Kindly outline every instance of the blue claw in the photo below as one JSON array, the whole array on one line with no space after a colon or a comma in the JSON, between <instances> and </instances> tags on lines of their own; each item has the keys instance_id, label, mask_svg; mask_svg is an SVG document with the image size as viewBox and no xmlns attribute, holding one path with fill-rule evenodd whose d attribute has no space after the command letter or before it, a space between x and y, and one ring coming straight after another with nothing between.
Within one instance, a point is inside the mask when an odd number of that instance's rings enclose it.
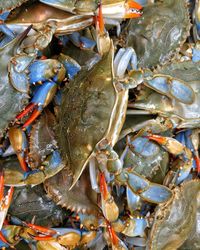
<instances>
[{"instance_id":1,"label":"blue claw","mask_svg":"<svg viewBox=\"0 0 200 250\"><path fill-rule=\"evenodd\" d=\"M153 79L146 81L148 82L148 86L151 87L157 91L167 95L169 93L170 89L169 84L168 86L167 80L165 76L156 76L158 77L154 77Z\"/></svg>"},{"instance_id":2,"label":"blue claw","mask_svg":"<svg viewBox=\"0 0 200 250\"><path fill-rule=\"evenodd\" d=\"M11 31L13 30L10 30L4 22L7 18L10 12L11 11L7 11L0 14L0 23L1 21L0 28L0 32L1 32L5 35L1 41L0 42L0 47L3 47L17 36Z\"/></svg>"},{"instance_id":3,"label":"blue claw","mask_svg":"<svg viewBox=\"0 0 200 250\"><path fill-rule=\"evenodd\" d=\"M193 166L193 165L192 163L191 168L183 168L179 170L177 179L176 180L176 185L178 185L187 179L190 173L191 169Z\"/></svg>"},{"instance_id":4,"label":"blue claw","mask_svg":"<svg viewBox=\"0 0 200 250\"><path fill-rule=\"evenodd\" d=\"M181 143L181 144L186 145L185 136L185 131L178 133L175 137L175 139Z\"/></svg>"},{"instance_id":5,"label":"blue claw","mask_svg":"<svg viewBox=\"0 0 200 250\"><path fill-rule=\"evenodd\" d=\"M126 193L128 208L131 211L129 212L133 211L138 210L138 209L140 205L140 196L135 194L135 192L134 194L128 186L126 189Z\"/></svg>"},{"instance_id":6,"label":"blue claw","mask_svg":"<svg viewBox=\"0 0 200 250\"><path fill-rule=\"evenodd\" d=\"M0 24L0 32L4 33L4 36L0 42L0 46L1 48L3 47L16 37L16 35L8 28L6 24Z\"/></svg>"},{"instance_id":7,"label":"blue claw","mask_svg":"<svg viewBox=\"0 0 200 250\"><path fill-rule=\"evenodd\" d=\"M65 77L65 72L66 74L64 67L61 63L56 60L52 59L48 59L44 60L38 60L32 63L29 68L30 74L29 72L30 83L43 82L51 79L56 82L61 82Z\"/></svg>"},{"instance_id":8,"label":"blue claw","mask_svg":"<svg viewBox=\"0 0 200 250\"><path fill-rule=\"evenodd\" d=\"M12 85L15 89L22 93L28 93L29 91L30 82L29 81L28 74L26 71L26 70L30 64L31 64L34 59L34 57L32 56L26 56L22 55L20 56L18 55L13 58L12 59L9 65L10 71L9 78Z\"/></svg>"},{"instance_id":9,"label":"blue claw","mask_svg":"<svg viewBox=\"0 0 200 250\"><path fill-rule=\"evenodd\" d=\"M13 31L9 29L6 24L0 24L0 30L3 34L4 32L4 35L8 37L9 39L10 37L10 41L16 37L16 35L12 32Z\"/></svg>"},{"instance_id":10,"label":"blue claw","mask_svg":"<svg viewBox=\"0 0 200 250\"><path fill-rule=\"evenodd\" d=\"M137 194L139 194L145 190L149 186L149 182L145 179L143 178L139 175L135 173L131 172L129 172L128 175L127 183L129 188L130 188L131 191Z\"/></svg>"},{"instance_id":11,"label":"blue claw","mask_svg":"<svg viewBox=\"0 0 200 250\"><path fill-rule=\"evenodd\" d=\"M193 89L187 85L180 81L175 79L173 79L170 84L171 88L171 95L172 95L179 101L186 104L192 104L194 101L195 95Z\"/></svg>"},{"instance_id":12,"label":"blue claw","mask_svg":"<svg viewBox=\"0 0 200 250\"><path fill-rule=\"evenodd\" d=\"M91 50L95 47L96 43L96 42L90 39L80 35L79 32L75 32L69 35L68 36L71 42L76 46L81 48L82 49L91 49Z\"/></svg>"},{"instance_id":13,"label":"blue claw","mask_svg":"<svg viewBox=\"0 0 200 250\"><path fill-rule=\"evenodd\" d=\"M157 203L162 203L167 201L172 197L172 193L171 190L164 186L158 184L152 183L151 183L148 189L140 194L141 198L142 198L148 201L149 202L159 204Z\"/></svg>"},{"instance_id":14,"label":"blue claw","mask_svg":"<svg viewBox=\"0 0 200 250\"><path fill-rule=\"evenodd\" d=\"M33 184L37 185L43 182L47 178L49 178L53 176L61 170L62 170L65 165L62 162L61 156L59 151L58 150L54 150L51 155L48 156L44 170L40 170L38 169L34 170L24 173L22 182L26 184Z\"/></svg>"},{"instance_id":15,"label":"blue claw","mask_svg":"<svg viewBox=\"0 0 200 250\"><path fill-rule=\"evenodd\" d=\"M57 89L57 84L55 82L51 81L47 81L42 84L43 85L38 86L31 101L33 103L39 106L40 107L44 107L48 105L48 104L52 99Z\"/></svg>"},{"instance_id":16,"label":"blue claw","mask_svg":"<svg viewBox=\"0 0 200 250\"><path fill-rule=\"evenodd\" d=\"M35 93L34 91L34 96L29 104L16 118L16 119L20 119L26 115L30 112L33 111L31 115L21 128L25 128L27 127L39 116L43 109L45 107L51 102L57 90L57 84L52 81L46 81L41 85L37 87Z\"/></svg>"},{"instance_id":17,"label":"blue claw","mask_svg":"<svg viewBox=\"0 0 200 250\"><path fill-rule=\"evenodd\" d=\"M150 79L145 79L145 82L147 86L171 98L174 98L183 103L187 104L191 104L194 102L195 94L192 88L184 82L183 81L178 79L174 79L164 75L157 75Z\"/></svg>"},{"instance_id":18,"label":"blue claw","mask_svg":"<svg viewBox=\"0 0 200 250\"><path fill-rule=\"evenodd\" d=\"M189 129L185 131L185 140L186 144L185 144L187 148L188 148L192 151L190 152L194 152L195 151L194 146L191 139L192 131L193 130Z\"/></svg>"},{"instance_id":19,"label":"blue claw","mask_svg":"<svg viewBox=\"0 0 200 250\"><path fill-rule=\"evenodd\" d=\"M58 38L63 46L66 46L69 41L69 38L65 35L61 35L63 36L58 36Z\"/></svg>"},{"instance_id":20,"label":"blue claw","mask_svg":"<svg viewBox=\"0 0 200 250\"><path fill-rule=\"evenodd\" d=\"M192 61L195 62L199 62L200 60L200 49L194 48L192 50ZM199 33L200 35L200 32Z\"/></svg>"},{"instance_id":21,"label":"blue claw","mask_svg":"<svg viewBox=\"0 0 200 250\"><path fill-rule=\"evenodd\" d=\"M176 180L176 185L178 185L188 178L189 175L192 168L194 168L196 165L194 158L190 164L190 162L186 155L183 154L183 159L186 163L186 164L182 165L184 166L178 170L178 176ZM192 142L190 136L191 138L192 131L190 129L182 132L180 132L177 136L176 134L176 139L188 148L193 154L193 158L195 150ZM187 163L188 162L188 165Z\"/></svg>"},{"instance_id":22,"label":"blue claw","mask_svg":"<svg viewBox=\"0 0 200 250\"><path fill-rule=\"evenodd\" d=\"M68 56L61 53L58 58L58 59L64 66L67 73L69 79L72 80L77 73L81 70L81 67L75 60Z\"/></svg>"},{"instance_id":23,"label":"blue claw","mask_svg":"<svg viewBox=\"0 0 200 250\"><path fill-rule=\"evenodd\" d=\"M10 13L10 11L6 11L1 14L0 15L0 20L5 21Z\"/></svg>"}]
</instances>

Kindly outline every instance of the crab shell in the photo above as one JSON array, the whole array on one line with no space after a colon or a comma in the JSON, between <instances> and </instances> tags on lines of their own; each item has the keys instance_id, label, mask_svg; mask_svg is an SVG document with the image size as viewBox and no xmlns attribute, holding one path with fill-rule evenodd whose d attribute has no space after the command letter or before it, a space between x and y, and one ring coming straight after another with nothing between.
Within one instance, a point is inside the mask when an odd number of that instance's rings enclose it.
<instances>
[{"instance_id":1,"label":"crab shell","mask_svg":"<svg viewBox=\"0 0 200 250\"><path fill-rule=\"evenodd\" d=\"M18 36L2 48L0 48L0 56L1 60L0 65L1 76L0 83L0 114L1 118L0 123L0 137L8 126L8 125L23 108L28 102L28 95L25 93L21 93L15 89L14 88L11 84L11 82L9 78L9 71L8 69L10 61L14 55L20 43L24 38L26 35L28 31L25 31L24 33Z\"/></svg>"},{"instance_id":2,"label":"crab shell","mask_svg":"<svg viewBox=\"0 0 200 250\"><path fill-rule=\"evenodd\" d=\"M114 49L111 41L111 47L108 53L89 71L81 71L75 80L69 83L63 93L62 101L59 118L59 125L57 131L58 143L63 159L69 161L69 165L74 177L72 186L76 183L91 157L95 155L95 149L101 144L113 146L116 142L123 124L127 107L128 95L128 90L123 89L118 92L114 83L113 68L113 59Z\"/></svg>"},{"instance_id":3,"label":"crab shell","mask_svg":"<svg viewBox=\"0 0 200 250\"><path fill-rule=\"evenodd\" d=\"M72 176L69 169L65 168L64 169L54 176L48 179L44 182L44 187L49 197L55 202L59 205L67 209L69 209L76 212L89 213L97 214L99 210L96 204L97 196L96 192L91 188L88 171L84 172L80 179L71 190L68 191L71 185L72 181Z\"/></svg>"},{"instance_id":4,"label":"crab shell","mask_svg":"<svg viewBox=\"0 0 200 250\"><path fill-rule=\"evenodd\" d=\"M46 157L57 147L57 143L55 139L54 131L53 130L53 126L55 126L55 118L53 114L47 109L46 109L43 114L36 122L33 126L30 133L29 142L30 146L29 153L29 163L32 169L34 169L39 168Z\"/></svg>"},{"instance_id":5,"label":"crab shell","mask_svg":"<svg viewBox=\"0 0 200 250\"><path fill-rule=\"evenodd\" d=\"M198 194L200 190L200 180L193 180L185 183L181 186L177 187L173 190L174 194L173 198L166 203L158 206L155 214L154 221L150 234L149 239L148 245L147 249L152 250L150 249L157 250L155 249L163 250L167 250L176 249L181 246L186 239L187 239L191 232L195 223L197 210L197 200Z\"/></svg>"},{"instance_id":6,"label":"crab shell","mask_svg":"<svg viewBox=\"0 0 200 250\"><path fill-rule=\"evenodd\" d=\"M10 0L8 1L0 0L0 12L2 12L14 9L14 8L18 7L24 3L28 1L29 0Z\"/></svg>"},{"instance_id":7,"label":"crab shell","mask_svg":"<svg viewBox=\"0 0 200 250\"><path fill-rule=\"evenodd\" d=\"M132 19L129 24L127 28L128 36L127 42L127 46L132 46L135 50L138 57L138 67L154 67L159 64L163 64L174 56L186 39L189 34L190 27L190 23L188 9L186 0L166 0L161 3L158 3L145 7L142 17L137 19Z\"/></svg>"},{"instance_id":8,"label":"crab shell","mask_svg":"<svg viewBox=\"0 0 200 250\"><path fill-rule=\"evenodd\" d=\"M42 185L39 185L34 187L27 186L20 188L15 189L11 205L8 213L12 216L18 217L18 218L27 222L31 222L32 219L35 218L35 224L51 227L57 226L61 224L65 218L67 212L59 206L56 205L46 194Z\"/></svg>"}]
</instances>

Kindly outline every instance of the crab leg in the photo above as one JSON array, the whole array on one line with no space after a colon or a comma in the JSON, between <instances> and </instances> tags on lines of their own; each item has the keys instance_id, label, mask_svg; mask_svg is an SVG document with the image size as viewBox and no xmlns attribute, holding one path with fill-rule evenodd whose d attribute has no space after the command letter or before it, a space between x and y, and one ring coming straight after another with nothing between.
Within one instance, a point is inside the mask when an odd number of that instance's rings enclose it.
<instances>
[{"instance_id":1,"label":"crab leg","mask_svg":"<svg viewBox=\"0 0 200 250\"><path fill-rule=\"evenodd\" d=\"M0 231L2 227L6 216L7 214L8 209L10 205L12 197L14 191L14 187L13 186L9 188L8 192L6 196L4 196L4 177L2 171L0 174Z\"/></svg>"}]
</instances>

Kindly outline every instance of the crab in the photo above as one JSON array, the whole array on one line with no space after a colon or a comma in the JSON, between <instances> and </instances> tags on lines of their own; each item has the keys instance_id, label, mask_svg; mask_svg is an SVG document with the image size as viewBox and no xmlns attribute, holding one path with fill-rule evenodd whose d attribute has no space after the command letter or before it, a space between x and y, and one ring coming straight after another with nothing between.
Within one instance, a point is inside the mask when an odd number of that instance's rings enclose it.
<instances>
[{"instance_id":1,"label":"crab","mask_svg":"<svg viewBox=\"0 0 200 250\"><path fill-rule=\"evenodd\" d=\"M126 29L128 39L127 40L127 46L132 46L135 50L138 57L138 66L144 68L148 67L153 68L158 65L163 64L167 62L174 57L186 39L189 34L190 26L191 28L188 9L187 5L189 1L183 0L165 0L160 2L144 7L144 12L142 17L136 20L131 20Z\"/></svg>"},{"instance_id":2,"label":"crab","mask_svg":"<svg viewBox=\"0 0 200 250\"><path fill-rule=\"evenodd\" d=\"M157 113L161 116L168 117L173 120L177 128L193 128L198 127L199 123L199 114L198 110L199 100L199 74L200 76L199 68L200 62L184 61L186 62L180 62L172 63L162 67L158 68L153 72L152 76L144 81L145 85L153 89L153 90L146 87L143 88L138 96L137 95L136 102L131 106L139 109L143 109L155 113ZM169 80L174 79L179 81L179 86L183 85L182 86L179 91L175 91L173 95L170 88L165 85L167 81L161 79L164 74ZM164 88L167 87L163 92L161 89L162 83ZM167 91L168 93L164 92Z\"/></svg>"},{"instance_id":3,"label":"crab","mask_svg":"<svg viewBox=\"0 0 200 250\"><path fill-rule=\"evenodd\" d=\"M197 198L199 193L200 187L200 180L193 180L185 183L181 186L174 189L173 192L173 199L166 203L157 207L155 214L153 225L149 236L148 243L148 249L175 249L181 246L188 237L193 228L196 219L197 207Z\"/></svg>"}]
</instances>

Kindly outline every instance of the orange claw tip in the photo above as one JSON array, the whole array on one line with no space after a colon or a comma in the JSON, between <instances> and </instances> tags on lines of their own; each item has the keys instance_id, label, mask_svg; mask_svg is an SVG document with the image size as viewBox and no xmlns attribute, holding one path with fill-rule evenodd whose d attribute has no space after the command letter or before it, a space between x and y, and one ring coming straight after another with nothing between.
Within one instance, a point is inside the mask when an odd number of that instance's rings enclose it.
<instances>
[{"instance_id":1,"label":"orange claw tip","mask_svg":"<svg viewBox=\"0 0 200 250\"><path fill-rule=\"evenodd\" d=\"M0 240L6 244L10 246L11 246L11 245L4 236L2 232L0 230Z\"/></svg>"},{"instance_id":2,"label":"orange claw tip","mask_svg":"<svg viewBox=\"0 0 200 250\"><path fill-rule=\"evenodd\" d=\"M25 163L25 159L19 154L17 156L21 167L23 171L28 172L29 170L29 169L26 162Z\"/></svg>"},{"instance_id":3,"label":"orange claw tip","mask_svg":"<svg viewBox=\"0 0 200 250\"><path fill-rule=\"evenodd\" d=\"M37 110L34 110L30 117L29 118L24 124L22 127L22 129L24 129L30 125L31 125L31 123L35 121L37 117L41 114L41 111Z\"/></svg>"},{"instance_id":4,"label":"orange claw tip","mask_svg":"<svg viewBox=\"0 0 200 250\"><path fill-rule=\"evenodd\" d=\"M103 16L102 9L102 5L100 2L99 7L98 19L97 17L98 20L99 30L100 34L104 34L104 29L105 31Z\"/></svg>"},{"instance_id":5,"label":"orange claw tip","mask_svg":"<svg viewBox=\"0 0 200 250\"><path fill-rule=\"evenodd\" d=\"M106 200L108 196L108 191L106 182L104 173L100 173L99 176L100 187L100 191L102 195L104 200Z\"/></svg>"},{"instance_id":6,"label":"orange claw tip","mask_svg":"<svg viewBox=\"0 0 200 250\"><path fill-rule=\"evenodd\" d=\"M55 230L47 228L37 225L30 223L26 223L26 227L27 226L32 229L41 232L39 233L47 234L51 235L51 236L56 234L57 232Z\"/></svg>"},{"instance_id":7,"label":"orange claw tip","mask_svg":"<svg viewBox=\"0 0 200 250\"><path fill-rule=\"evenodd\" d=\"M34 109L35 105L34 103L31 103L27 105L25 109L16 116L16 118L17 120L22 118Z\"/></svg>"},{"instance_id":8,"label":"orange claw tip","mask_svg":"<svg viewBox=\"0 0 200 250\"><path fill-rule=\"evenodd\" d=\"M112 227L109 222L107 222L107 226L109 234L110 235L111 241L114 246L117 246L119 244L119 240L116 234L116 233Z\"/></svg>"},{"instance_id":9,"label":"orange claw tip","mask_svg":"<svg viewBox=\"0 0 200 250\"><path fill-rule=\"evenodd\" d=\"M195 154L194 158L196 165L197 169L197 173L200 174L200 158L196 155Z\"/></svg>"},{"instance_id":10,"label":"orange claw tip","mask_svg":"<svg viewBox=\"0 0 200 250\"><path fill-rule=\"evenodd\" d=\"M126 4L128 5L128 8L133 8L139 10L141 10L143 7L138 3L134 1L130 0L128 0Z\"/></svg>"},{"instance_id":11,"label":"orange claw tip","mask_svg":"<svg viewBox=\"0 0 200 250\"><path fill-rule=\"evenodd\" d=\"M3 172L0 172L0 203L3 199L4 195L4 179Z\"/></svg>"},{"instance_id":12,"label":"orange claw tip","mask_svg":"<svg viewBox=\"0 0 200 250\"><path fill-rule=\"evenodd\" d=\"M142 14L140 13L136 13L129 11L131 12L127 12L124 17L124 18L128 19L141 17Z\"/></svg>"},{"instance_id":13,"label":"orange claw tip","mask_svg":"<svg viewBox=\"0 0 200 250\"><path fill-rule=\"evenodd\" d=\"M48 241L54 239L52 236L36 236L32 235L29 233L28 233L32 239L33 239L37 241Z\"/></svg>"},{"instance_id":14,"label":"orange claw tip","mask_svg":"<svg viewBox=\"0 0 200 250\"><path fill-rule=\"evenodd\" d=\"M150 140L156 141L158 143L162 145L166 143L166 138L161 136L156 135L153 135L149 136L144 136Z\"/></svg>"}]
</instances>

